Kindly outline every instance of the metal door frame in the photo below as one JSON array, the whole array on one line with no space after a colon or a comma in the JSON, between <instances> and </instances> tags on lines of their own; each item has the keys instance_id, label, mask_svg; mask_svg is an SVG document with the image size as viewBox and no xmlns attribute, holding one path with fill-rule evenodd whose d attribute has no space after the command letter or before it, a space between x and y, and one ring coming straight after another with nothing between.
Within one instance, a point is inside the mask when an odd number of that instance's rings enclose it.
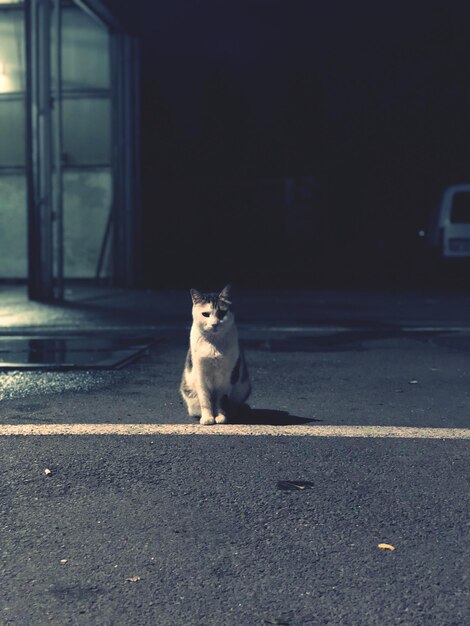
<instances>
[{"instance_id":1,"label":"metal door frame","mask_svg":"<svg viewBox=\"0 0 470 626\"><path fill-rule=\"evenodd\" d=\"M51 69L50 26L52 3L48 0L26 0L25 5L26 73L26 121L27 155L26 161L27 175L28 231L28 292L31 299L48 301L54 299L53 254L53 196L52 183L53 161L53 132L51 88Z\"/></svg>"},{"instance_id":2,"label":"metal door frame","mask_svg":"<svg viewBox=\"0 0 470 626\"><path fill-rule=\"evenodd\" d=\"M140 159L140 80L139 72L140 54L138 40L122 32L114 31L111 37L111 55L112 123L113 221L114 241L113 249L114 285L124 287L134 287L141 274L141 232Z\"/></svg>"}]
</instances>

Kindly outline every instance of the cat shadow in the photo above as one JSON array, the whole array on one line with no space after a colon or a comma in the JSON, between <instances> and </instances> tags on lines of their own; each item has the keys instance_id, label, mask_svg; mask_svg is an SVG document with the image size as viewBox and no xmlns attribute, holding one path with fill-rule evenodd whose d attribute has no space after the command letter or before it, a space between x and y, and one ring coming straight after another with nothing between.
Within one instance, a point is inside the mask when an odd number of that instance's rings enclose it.
<instances>
[{"instance_id":1,"label":"cat shadow","mask_svg":"<svg viewBox=\"0 0 470 626\"><path fill-rule=\"evenodd\" d=\"M308 418L292 415L286 411L271 409L253 409L248 404L230 408L228 416L230 424L258 425L286 426L291 425L301 425L316 422L320 422L323 420L312 418Z\"/></svg>"}]
</instances>

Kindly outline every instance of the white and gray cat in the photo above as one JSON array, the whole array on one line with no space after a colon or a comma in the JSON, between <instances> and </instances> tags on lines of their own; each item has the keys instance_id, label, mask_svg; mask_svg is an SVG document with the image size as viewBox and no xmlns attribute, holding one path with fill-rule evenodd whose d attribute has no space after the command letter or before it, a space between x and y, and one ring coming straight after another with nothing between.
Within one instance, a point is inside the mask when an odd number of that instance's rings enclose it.
<instances>
[{"instance_id":1,"label":"white and gray cat","mask_svg":"<svg viewBox=\"0 0 470 626\"><path fill-rule=\"evenodd\" d=\"M190 345L187 355L180 387L181 394L187 406L189 416L200 416L200 424L226 423L230 407L244 402L250 394L251 386L245 359L239 345L238 334L232 309L231 288L229 284L218 294L204 294L191 288L193 322L190 333Z\"/></svg>"}]
</instances>

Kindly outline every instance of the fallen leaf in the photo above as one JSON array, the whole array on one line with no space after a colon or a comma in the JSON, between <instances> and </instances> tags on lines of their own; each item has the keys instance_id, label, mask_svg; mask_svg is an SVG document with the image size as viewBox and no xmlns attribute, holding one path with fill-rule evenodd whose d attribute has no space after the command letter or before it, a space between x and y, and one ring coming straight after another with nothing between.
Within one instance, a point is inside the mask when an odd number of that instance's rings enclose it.
<instances>
[{"instance_id":1,"label":"fallen leaf","mask_svg":"<svg viewBox=\"0 0 470 626\"><path fill-rule=\"evenodd\" d=\"M47 477L48 476L52 474L52 471L50 469L46 468L44 469L44 473Z\"/></svg>"},{"instance_id":2,"label":"fallen leaf","mask_svg":"<svg viewBox=\"0 0 470 626\"><path fill-rule=\"evenodd\" d=\"M126 581L131 582L136 582L141 580L141 577L136 575L129 577L128 579L127 577Z\"/></svg>"},{"instance_id":3,"label":"fallen leaf","mask_svg":"<svg viewBox=\"0 0 470 626\"><path fill-rule=\"evenodd\" d=\"M392 551L394 551L396 548L392 545L385 543L379 543L377 547L381 549Z\"/></svg>"},{"instance_id":4,"label":"fallen leaf","mask_svg":"<svg viewBox=\"0 0 470 626\"><path fill-rule=\"evenodd\" d=\"M66 564L68 561L68 559L61 559L60 562L62 564Z\"/></svg>"}]
</instances>

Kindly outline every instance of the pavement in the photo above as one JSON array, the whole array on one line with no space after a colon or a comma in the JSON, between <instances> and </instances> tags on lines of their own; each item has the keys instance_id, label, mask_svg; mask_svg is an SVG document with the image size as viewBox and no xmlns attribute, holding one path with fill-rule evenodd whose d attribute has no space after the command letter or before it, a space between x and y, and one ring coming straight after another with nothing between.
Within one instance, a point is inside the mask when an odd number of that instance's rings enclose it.
<instances>
[{"instance_id":1,"label":"pavement","mask_svg":"<svg viewBox=\"0 0 470 626\"><path fill-rule=\"evenodd\" d=\"M177 390L186 347L191 303L187 290L135 292L84 286L69 288L65 305L29 303L22 287L3 286L0 290L0 341L20 337L147 337L153 343L139 359L118 370L0 371L0 414L2 551L0 625L47 624L202 626L274 624L389 625L396 624L457 626L468 623L470 613L469 486L470 417L470 292L239 291L237 301L237 317L253 382L251 409L227 426L201 427L186 416Z\"/></svg>"}]
</instances>

